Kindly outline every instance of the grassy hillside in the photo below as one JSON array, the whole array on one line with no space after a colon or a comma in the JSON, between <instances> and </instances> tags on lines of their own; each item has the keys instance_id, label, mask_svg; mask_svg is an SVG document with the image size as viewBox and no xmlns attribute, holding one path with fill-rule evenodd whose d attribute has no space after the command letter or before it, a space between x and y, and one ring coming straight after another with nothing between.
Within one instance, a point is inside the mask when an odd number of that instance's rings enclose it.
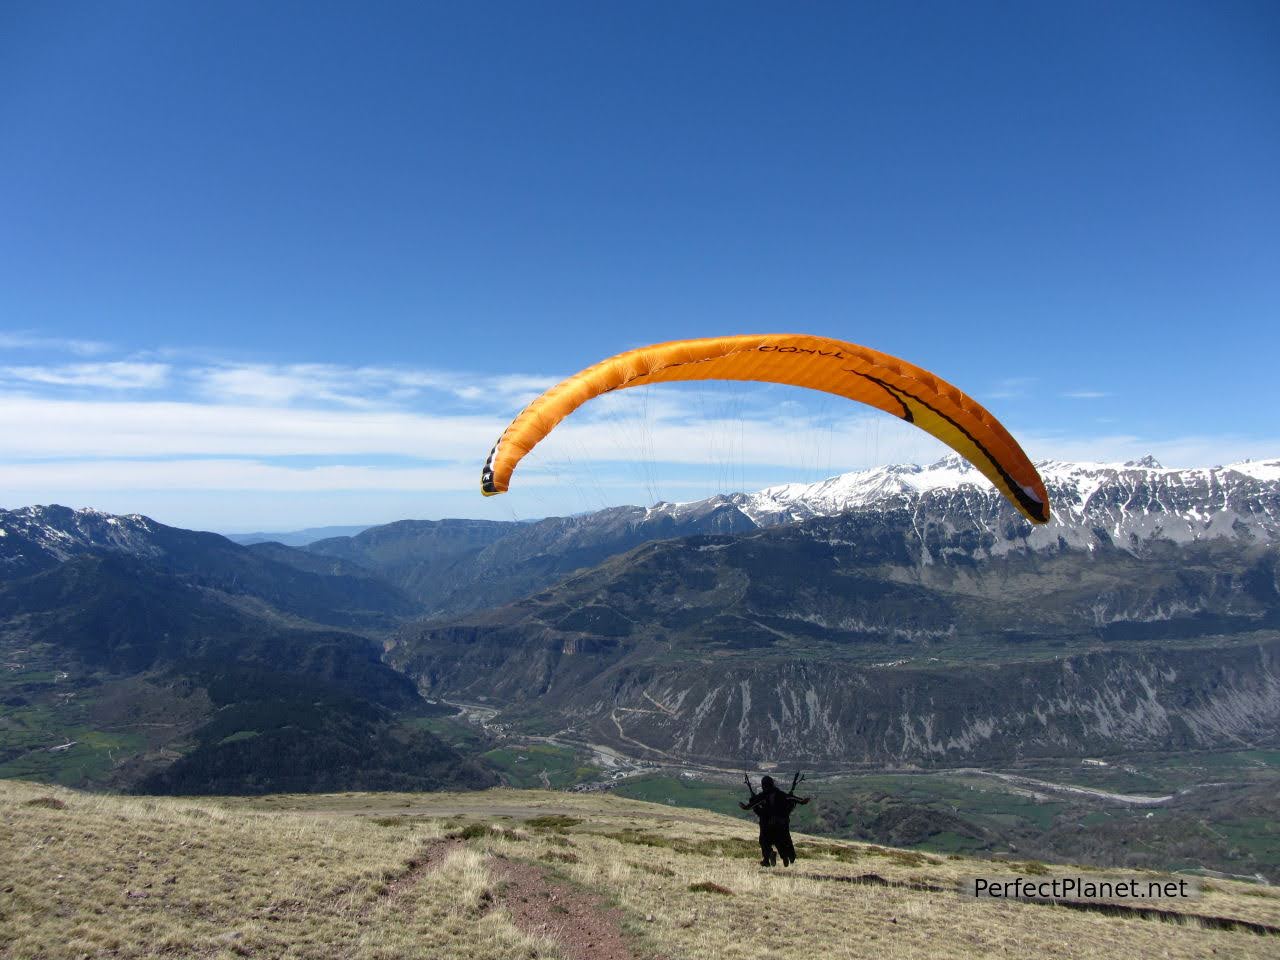
<instances>
[{"instance_id":1,"label":"grassy hillside","mask_svg":"<svg viewBox=\"0 0 1280 960\"><path fill-rule=\"evenodd\" d=\"M346 794L191 800L110 797L12 781L0 783L0 952L3 958L155 957L430 958L651 958L976 957L1272 957L1280 938L1222 923L1225 918L1280 928L1280 889L1214 880L1197 899L1154 904L1181 914L1172 921L1030 903L978 902L956 894L958 880L1006 871L1040 875L1080 872L1032 863L1006 864L801 837L799 863L789 870L763 870L755 864L754 821L600 795L504 790L470 794Z\"/></svg>"}]
</instances>

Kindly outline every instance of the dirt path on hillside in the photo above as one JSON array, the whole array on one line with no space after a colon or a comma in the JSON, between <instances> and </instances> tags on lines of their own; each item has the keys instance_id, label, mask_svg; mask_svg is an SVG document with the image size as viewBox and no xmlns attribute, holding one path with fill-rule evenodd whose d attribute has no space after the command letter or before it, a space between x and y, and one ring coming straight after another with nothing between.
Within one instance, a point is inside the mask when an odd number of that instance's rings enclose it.
<instances>
[{"instance_id":1,"label":"dirt path on hillside","mask_svg":"<svg viewBox=\"0 0 1280 960\"><path fill-rule=\"evenodd\" d=\"M533 864L496 857L491 870L500 883L497 902L511 917L516 926L529 935L544 937L555 942L568 960L637 960L621 932L621 911L605 905L602 898L550 878L544 869Z\"/></svg>"},{"instance_id":2,"label":"dirt path on hillside","mask_svg":"<svg viewBox=\"0 0 1280 960\"><path fill-rule=\"evenodd\" d=\"M621 911L606 905L602 897L553 879L544 867L499 856L486 857L485 866L495 882L489 909L504 909L516 927L527 934L553 941L568 960L638 960L621 934ZM389 881L381 895L361 908L358 916L367 917L379 907L395 900L438 868L455 852L468 846L463 839L448 838L428 843L406 864L404 871Z\"/></svg>"}]
</instances>

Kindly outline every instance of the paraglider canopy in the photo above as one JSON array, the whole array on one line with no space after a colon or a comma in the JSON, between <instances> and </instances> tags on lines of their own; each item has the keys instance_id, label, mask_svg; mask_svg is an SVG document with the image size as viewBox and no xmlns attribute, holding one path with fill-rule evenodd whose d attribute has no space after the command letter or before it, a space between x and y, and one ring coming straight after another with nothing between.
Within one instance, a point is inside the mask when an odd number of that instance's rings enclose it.
<instances>
[{"instance_id":1,"label":"paraglider canopy","mask_svg":"<svg viewBox=\"0 0 1280 960\"><path fill-rule=\"evenodd\" d=\"M639 348L608 358L559 383L537 398L514 419L493 447L482 471L481 488L486 497L507 491L516 464L561 421L588 400L618 389L667 382L703 380L756 381L791 385L823 391L873 406L920 427L956 451L987 477L1024 517L1034 523L1047 523L1050 513L1048 496L1040 476L1017 442L992 414L961 390L930 372L898 358L841 340L796 334L730 336L676 341Z\"/></svg>"}]
</instances>

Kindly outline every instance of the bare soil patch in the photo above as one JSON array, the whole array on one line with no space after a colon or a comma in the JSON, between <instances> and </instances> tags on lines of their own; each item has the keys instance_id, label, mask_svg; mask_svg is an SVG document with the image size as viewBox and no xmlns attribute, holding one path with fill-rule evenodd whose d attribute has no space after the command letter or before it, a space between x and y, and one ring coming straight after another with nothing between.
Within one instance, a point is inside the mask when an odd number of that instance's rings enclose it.
<instances>
[{"instance_id":1,"label":"bare soil patch","mask_svg":"<svg viewBox=\"0 0 1280 960\"><path fill-rule=\"evenodd\" d=\"M527 934L545 937L556 942L568 960L637 960L624 938L621 929L621 911L605 905L601 898L550 878L544 869L532 864L495 857L493 873L500 882L500 902L518 927Z\"/></svg>"}]
</instances>

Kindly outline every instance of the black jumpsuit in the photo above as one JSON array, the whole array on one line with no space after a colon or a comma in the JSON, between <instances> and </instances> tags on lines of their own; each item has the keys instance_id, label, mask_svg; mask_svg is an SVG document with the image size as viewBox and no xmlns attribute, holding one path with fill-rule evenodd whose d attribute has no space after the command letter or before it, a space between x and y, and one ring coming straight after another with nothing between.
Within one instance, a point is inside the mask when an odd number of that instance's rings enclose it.
<instances>
[{"instance_id":1,"label":"black jumpsuit","mask_svg":"<svg viewBox=\"0 0 1280 960\"><path fill-rule=\"evenodd\" d=\"M786 866L795 861L796 855L789 828L789 818L795 807L803 801L770 785L753 796L747 806L760 818L760 843L762 854L762 864L772 865L775 861L774 849Z\"/></svg>"}]
</instances>

